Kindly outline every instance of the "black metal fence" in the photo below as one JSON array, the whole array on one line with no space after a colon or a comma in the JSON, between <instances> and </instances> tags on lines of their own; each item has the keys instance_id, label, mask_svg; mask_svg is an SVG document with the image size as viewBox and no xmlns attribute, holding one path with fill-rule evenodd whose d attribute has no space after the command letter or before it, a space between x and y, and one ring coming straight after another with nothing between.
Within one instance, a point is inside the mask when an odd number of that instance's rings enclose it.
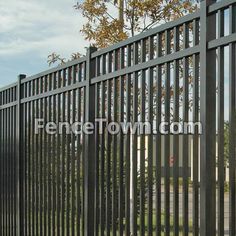
<instances>
[{"instance_id":1,"label":"black metal fence","mask_svg":"<svg viewBox=\"0 0 236 236\"><path fill-rule=\"evenodd\" d=\"M200 10L173 22L165 24L105 49L97 51L94 47L88 49L87 56L31 77L19 76L19 81L0 90L0 235L186 235L235 235L236 196L235 189L235 118L236 98L235 94L236 44L236 7L235 0L214 1L207 0L201 2ZM98 117L107 119L107 123L111 121L149 121L157 125L162 121L170 122L201 121L203 126L203 134L188 136L154 134L120 134L112 135L107 132L104 125L104 134L100 135L97 122L95 132L89 135L68 133L63 128L63 135L56 134L50 135L43 129L36 135L35 128L35 119L40 118L58 123L62 121L93 121ZM229 147L226 151L225 121L229 124ZM225 183L225 165L229 165L229 185ZM171 152L174 156L174 162L170 163ZM192 178L188 176L191 168Z\"/></svg>"}]
</instances>

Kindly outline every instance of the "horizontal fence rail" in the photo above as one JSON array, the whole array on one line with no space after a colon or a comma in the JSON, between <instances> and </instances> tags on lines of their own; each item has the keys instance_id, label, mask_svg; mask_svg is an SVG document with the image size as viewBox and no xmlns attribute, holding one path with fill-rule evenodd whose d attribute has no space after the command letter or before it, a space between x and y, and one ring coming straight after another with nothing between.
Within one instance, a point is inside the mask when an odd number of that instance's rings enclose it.
<instances>
[{"instance_id":1,"label":"horizontal fence rail","mask_svg":"<svg viewBox=\"0 0 236 236\"><path fill-rule=\"evenodd\" d=\"M20 74L18 82L0 89L0 235L129 235L199 235L203 236L216 235L235 235L236 194L235 189L235 138L236 124L235 115L236 23L236 2L231 0L217 1L207 0L201 2L200 9L194 13L155 28L104 49L89 48L86 56L30 77ZM201 122L203 129L202 136L197 133L187 135L173 134L149 134L145 129L143 133L109 133L106 126L113 122L150 122L152 127L157 126L163 121L171 123L176 122ZM61 133L48 134L44 128L36 132L35 119L42 119L46 122L95 122L96 118L104 118L101 135L99 124L95 123L95 132L91 134L71 133L64 126Z\"/></svg>"}]
</instances>

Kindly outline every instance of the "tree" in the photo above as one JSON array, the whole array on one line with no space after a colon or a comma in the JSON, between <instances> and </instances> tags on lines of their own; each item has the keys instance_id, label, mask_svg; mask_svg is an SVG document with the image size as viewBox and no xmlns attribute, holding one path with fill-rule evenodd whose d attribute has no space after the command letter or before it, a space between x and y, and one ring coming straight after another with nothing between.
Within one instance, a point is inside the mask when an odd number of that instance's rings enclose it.
<instances>
[{"instance_id":1,"label":"tree","mask_svg":"<svg viewBox=\"0 0 236 236\"><path fill-rule=\"evenodd\" d=\"M159 24L174 20L196 10L198 6L198 1L182 0L114 0L109 0L105 1L101 0L86 0L82 3L78 3L74 7L87 19L87 23L83 27L81 31L87 40L91 41L97 48L103 48L133 36L136 34L143 32ZM114 15L111 11L112 8L117 10L118 14Z\"/></svg>"},{"instance_id":2,"label":"tree","mask_svg":"<svg viewBox=\"0 0 236 236\"><path fill-rule=\"evenodd\" d=\"M81 33L84 35L85 39L89 41L91 45L95 46L98 48L103 48L126 39L165 22L172 21L187 14L194 12L198 7L199 0L194 1L192 0L104 0L85 0L81 3L77 3L74 7L81 15L87 19L87 23L82 26ZM48 62L50 65L56 62L65 63L65 59L54 52L53 54L49 55ZM74 57L70 58L74 60Z\"/></svg>"}]
</instances>

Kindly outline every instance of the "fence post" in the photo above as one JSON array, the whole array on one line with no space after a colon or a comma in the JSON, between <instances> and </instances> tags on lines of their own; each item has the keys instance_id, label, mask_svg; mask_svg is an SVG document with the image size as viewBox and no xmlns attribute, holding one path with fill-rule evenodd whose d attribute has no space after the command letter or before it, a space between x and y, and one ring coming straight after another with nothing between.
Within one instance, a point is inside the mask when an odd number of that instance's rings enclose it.
<instances>
[{"instance_id":1,"label":"fence post","mask_svg":"<svg viewBox=\"0 0 236 236\"><path fill-rule=\"evenodd\" d=\"M95 137L94 132L91 134L85 134L85 173L85 200L84 204L85 210L85 225L84 230L85 228L84 236L90 236L94 235L94 206L95 172L95 154L94 150L95 144ZM91 54L98 49L93 47L89 47L87 51L86 70L86 78L87 84L86 82L85 103L85 122L95 122L95 101L94 97L95 93L95 86L90 83L92 78L94 77L95 71L95 62L91 60Z\"/></svg>"},{"instance_id":2,"label":"fence post","mask_svg":"<svg viewBox=\"0 0 236 236\"><path fill-rule=\"evenodd\" d=\"M201 20L200 21L201 26L200 39L200 91L200 114L203 130L200 140L200 216L200 235L203 236L216 235L216 170L216 99L216 50L208 50L208 42L213 39L215 39L216 33L216 15L208 16L208 6L217 1L213 0L201 0L200 13Z\"/></svg>"},{"instance_id":3,"label":"fence post","mask_svg":"<svg viewBox=\"0 0 236 236\"><path fill-rule=\"evenodd\" d=\"M17 99L16 118L16 164L15 168L16 174L15 180L16 188L16 235L21 236L19 235L23 235L23 229L21 228L21 224L22 218L20 208L21 210L21 205L20 207L21 202L20 193L21 195L20 188L20 178L21 176L20 171L21 149L20 151L21 144L21 140L20 136L21 132L21 112L20 108L21 104L21 80L25 78L27 76L22 74L21 74L18 76L17 95Z\"/></svg>"}]
</instances>

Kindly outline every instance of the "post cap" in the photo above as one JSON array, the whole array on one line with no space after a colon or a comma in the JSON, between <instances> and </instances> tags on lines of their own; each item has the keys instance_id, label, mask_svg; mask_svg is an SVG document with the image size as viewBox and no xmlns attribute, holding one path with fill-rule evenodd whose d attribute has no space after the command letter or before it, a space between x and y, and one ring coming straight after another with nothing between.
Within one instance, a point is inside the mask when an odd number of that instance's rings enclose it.
<instances>
[{"instance_id":1,"label":"post cap","mask_svg":"<svg viewBox=\"0 0 236 236\"><path fill-rule=\"evenodd\" d=\"M20 80L26 78L26 75L24 74L19 74L18 76L18 80L19 78Z\"/></svg>"}]
</instances>

